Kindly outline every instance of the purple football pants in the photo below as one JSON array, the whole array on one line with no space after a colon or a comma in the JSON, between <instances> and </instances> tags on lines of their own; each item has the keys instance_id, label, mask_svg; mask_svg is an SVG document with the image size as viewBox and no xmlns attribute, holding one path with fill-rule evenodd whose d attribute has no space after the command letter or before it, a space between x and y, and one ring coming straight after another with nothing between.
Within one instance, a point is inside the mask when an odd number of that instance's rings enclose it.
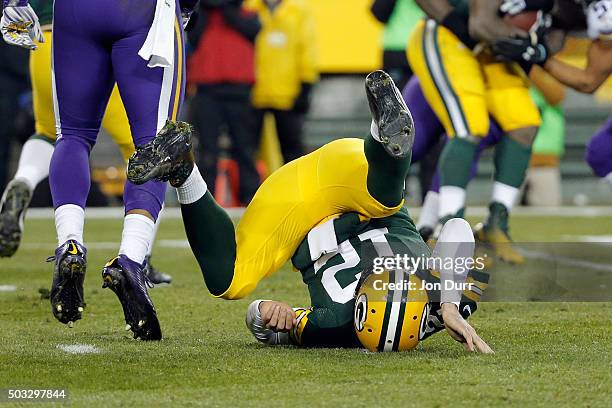
<instances>
[{"instance_id":1,"label":"purple football pants","mask_svg":"<svg viewBox=\"0 0 612 408\"><path fill-rule=\"evenodd\" d=\"M441 138L447 139L444 128L434 112L431 108L426 100L417 77L414 75L404 88L402 93L405 101L412 114L415 125L416 135L412 153L412 162L417 163L423 159L438 143ZM489 134L480 142L474 161L471 168L471 179L477 174L478 164L482 151L497 144L503 136L503 132L494 120L491 119ZM437 171L433 178L430 190L435 191L439 191L440 181L439 171Z\"/></svg>"},{"instance_id":2,"label":"purple football pants","mask_svg":"<svg viewBox=\"0 0 612 408\"><path fill-rule=\"evenodd\" d=\"M592 138L587 145L586 160L598 177L605 177L612 172L612 117L610 117L607 123L602 126Z\"/></svg>"},{"instance_id":3,"label":"purple football pants","mask_svg":"<svg viewBox=\"0 0 612 408\"><path fill-rule=\"evenodd\" d=\"M172 34L175 45L175 63L169 68L149 68L146 61L138 55L152 24L156 1L96 0L57 0L54 7L53 53L53 76L56 123L58 139L50 166L50 183L55 208L67 204L74 204L84 208L90 185L89 155L96 141L104 112L113 87L116 82L128 116L134 145L139 146L152 140L168 119L176 120L182 102L184 90L184 38L179 16ZM152 181L139 186L126 182L124 193L125 210L144 209L156 219L164 200L166 183Z\"/></svg>"}]
</instances>

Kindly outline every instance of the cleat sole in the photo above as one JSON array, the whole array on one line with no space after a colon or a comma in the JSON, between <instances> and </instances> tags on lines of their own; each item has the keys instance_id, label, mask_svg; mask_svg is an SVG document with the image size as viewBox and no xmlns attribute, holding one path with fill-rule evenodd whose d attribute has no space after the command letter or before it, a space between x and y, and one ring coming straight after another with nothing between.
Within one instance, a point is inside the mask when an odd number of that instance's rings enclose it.
<instances>
[{"instance_id":1,"label":"cleat sole","mask_svg":"<svg viewBox=\"0 0 612 408\"><path fill-rule=\"evenodd\" d=\"M79 256L67 255L61 262L59 266L59 272L61 280L61 284L52 288L50 299L53 313L57 320L65 324L73 323L82 318L82 313L84 310L85 305L81 296L79 293L83 293L82 284L86 270L86 263L85 259Z\"/></svg>"},{"instance_id":2,"label":"cleat sole","mask_svg":"<svg viewBox=\"0 0 612 408\"><path fill-rule=\"evenodd\" d=\"M378 126L380 142L390 156L400 159L406 157L411 154L413 144L415 137L414 122L411 114L404 102L402 97L390 76L383 71L375 71L366 77L366 94L367 94L371 112Z\"/></svg>"},{"instance_id":3,"label":"cleat sole","mask_svg":"<svg viewBox=\"0 0 612 408\"><path fill-rule=\"evenodd\" d=\"M173 158L186 154L191 150L192 146L190 129L178 129L181 125L176 123L173 127L158 134L151 144L136 153L129 159L127 175L128 179L135 184L139 185L144 183L153 179L157 179L161 181L170 181L169 174L178 169L173 168Z\"/></svg>"}]
</instances>

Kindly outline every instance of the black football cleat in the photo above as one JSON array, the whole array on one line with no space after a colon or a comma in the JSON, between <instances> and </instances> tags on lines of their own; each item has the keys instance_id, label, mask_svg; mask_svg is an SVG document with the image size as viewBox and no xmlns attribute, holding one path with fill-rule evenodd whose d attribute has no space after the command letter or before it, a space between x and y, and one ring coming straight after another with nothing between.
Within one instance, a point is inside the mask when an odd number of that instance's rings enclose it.
<instances>
[{"instance_id":1,"label":"black football cleat","mask_svg":"<svg viewBox=\"0 0 612 408\"><path fill-rule=\"evenodd\" d=\"M149 280L149 281L155 285L166 284L170 284L172 281L172 277L169 275L162 272L155 268L151 262L151 255L146 256L143 268L145 275Z\"/></svg>"},{"instance_id":2,"label":"black football cleat","mask_svg":"<svg viewBox=\"0 0 612 408\"><path fill-rule=\"evenodd\" d=\"M474 233L477 245L487 248L492 248L497 258L504 262L517 265L525 264L525 258L514 244L509 234L508 219L509 217L507 208L502 203L492 202L489 207L489 216L485 224L480 223L475 226Z\"/></svg>"},{"instance_id":3,"label":"black football cleat","mask_svg":"<svg viewBox=\"0 0 612 408\"><path fill-rule=\"evenodd\" d=\"M27 208L28 208L32 194L28 186L23 181L13 180L8 185L0 202L0 257L10 257L14 255L20 244L23 228L23 222Z\"/></svg>"},{"instance_id":4,"label":"black football cleat","mask_svg":"<svg viewBox=\"0 0 612 408\"><path fill-rule=\"evenodd\" d=\"M180 186L190 174L194 166L192 139L193 130L192 126L185 122L175 122L167 121L165 126L152 141L144 145L137 147L135 153L129 158L127 176L131 182L139 185L151 180L169 181L172 186Z\"/></svg>"},{"instance_id":5,"label":"black football cleat","mask_svg":"<svg viewBox=\"0 0 612 408\"><path fill-rule=\"evenodd\" d=\"M150 284L145 276L141 265L131 260L124 255L120 255L107 263L102 272L103 284L103 288L109 287L117 296L122 306L126 324L126 330L131 330L135 339L146 340L161 340L162 336L161 330L154 305L148 294L147 288Z\"/></svg>"},{"instance_id":6,"label":"black football cleat","mask_svg":"<svg viewBox=\"0 0 612 408\"><path fill-rule=\"evenodd\" d=\"M395 85L392 79L386 72L380 70L370 73L367 77L365 83L366 92L371 113L374 121L378 128L378 138L374 138L382 144L389 155L399 159L407 157L411 152L415 137L415 128L412 116L401 94Z\"/></svg>"},{"instance_id":7,"label":"black football cleat","mask_svg":"<svg viewBox=\"0 0 612 408\"><path fill-rule=\"evenodd\" d=\"M84 291L83 286L86 270L86 263L87 251L81 244L74 240L69 240L61 246L56 249L55 256L48 258L49 262L54 261L55 263L52 286L50 293L50 299L53 315L59 321L72 327L73 323L82 318L82 313L86 305L84 302Z\"/></svg>"}]
</instances>

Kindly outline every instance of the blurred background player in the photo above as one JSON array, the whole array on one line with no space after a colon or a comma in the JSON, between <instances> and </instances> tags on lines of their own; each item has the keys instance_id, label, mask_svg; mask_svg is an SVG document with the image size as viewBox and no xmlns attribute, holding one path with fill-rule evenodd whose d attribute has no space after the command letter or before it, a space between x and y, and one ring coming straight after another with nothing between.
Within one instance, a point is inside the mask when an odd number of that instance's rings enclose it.
<instances>
[{"instance_id":1,"label":"blurred background player","mask_svg":"<svg viewBox=\"0 0 612 408\"><path fill-rule=\"evenodd\" d=\"M121 3L117 0L84 2L67 0L54 4L52 66L53 97L57 140L51 159L49 175L55 210L55 220L59 246L54 256L55 265L50 298L53 314L60 322L70 325L81 318L84 307L83 283L86 269L86 249L83 244L84 208L90 185L89 155L97 137L107 103L116 81L121 93L130 124L134 145L139 146L148 142L163 129L172 132L172 121L176 120L184 91L184 51L183 26L196 2L164 0L153 3ZM163 205L166 183L152 181L141 186L127 182L124 195L125 219L119 255L107 264L116 273L111 276L104 269L103 280L114 290L122 305L126 322L133 329L135 337L152 340L162 338L155 310L147 292L143 264L152 239L155 222ZM32 49L37 48L32 39L43 41L38 18L26 0L5 0L1 31L6 42Z\"/></svg>"},{"instance_id":2,"label":"blurred background player","mask_svg":"<svg viewBox=\"0 0 612 408\"><path fill-rule=\"evenodd\" d=\"M25 215L33 193L37 185L49 176L49 166L56 139L56 126L53 108L53 93L51 79L51 65L53 0L31 0L30 5L38 16L44 42L36 42L36 52L30 52L29 66L35 123L35 132L24 145L22 149L17 172L5 190L0 205L0 257L12 257L20 245ZM134 153L134 146L130 132L130 126L117 87L114 87L102 121L102 126L111 136L119 148L125 161ZM145 271L152 283L171 283L171 277L157 270L151 263L152 244L145 259ZM14 58L6 58L7 63L15 64L21 62ZM159 218L153 232L153 240L159 226ZM17 48L11 47L16 51L24 51ZM22 69L27 66L23 61ZM3 43L3 49L9 46Z\"/></svg>"},{"instance_id":3,"label":"blurred background player","mask_svg":"<svg viewBox=\"0 0 612 408\"><path fill-rule=\"evenodd\" d=\"M28 83L29 79L27 69L27 51L22 49L12 47L2 41L0 44L0 122L2 125L0 128L0 189L4 190L7 181L10 153L11 141L16 137L17 129L16 118L20 109L19 101L21 95L29 91Z\"/></svg>"},{"instance_id":4,"label":"blurred background player","mask_svg":"<svg viewBox=\"0 0 612 408\"><path fill-rule=\"evenodd\" d=\"M586 30L587 35L591 40L587 53L586 67L581 68L570 65L555 57L549 58L541 64L546 71L556 79L565 85L579 92L592 94L603 85L612 73L612 0L585 0L574 3L569 0L557 0L553 16L553 25L550 33L545 33L540 39L540 44L547 49L551 47L557 52L561 47L557 38L563 38L569 32L578 32ZM607 122L591 139L587 147L586 159L596 175L612 182L612 117ZM517 43L516 48L506 47L511 52L507 57L514 58L523 64L531 62L524 59L523 52L529 49L529 45Z\"/></svg>"},{"instance_id":5,"label":"blurred background player","mask_svg":"<svg viewBox=\"0 0 612 408\"><path fill-rule=\"evenodd\" d=\"M507 136L502 139L495 149L495 178L489 215L479 239L491 244L502 258L516 264L524 259L509 245L508 212L517 200L531 156L531 147L541 120L540 114L529 94L528 83L519 65L499 62L490 51L490 45L500 38L528 37L526 32L503 22L501 12L502 1L462 0L450 1L444 0L426 1L416 0L430 18L419 25L413 32L408 49L410 63L421 84L425 97L444 126L450 139L443 149L438 166L440 177L439 219L442 224L446 219L463 215L471 166L480 141L489 132L489 114L493 117Z\"/></svg>"},{"instance_id":6,"label":"blurred background player","mask_svg":"<svg viewBox=\"0 0 612 408\"><path fill-rule=\"evenodd\" d=\"M214 196L217 176L217 167L220 153L219 138L225 130L231 141L231 158L236 161L239 172L239 186L238 197L242 205L248 205L261 181L255 165L255 156L259 143L259 135L256 126L256 116L250 101L252 87L255 81L254 58L254 41L261 27L257 14L242 7L243 0L201 0L196 24L188 36L195 50L188 60L188 85L196 90L190 104L190 119L199 136L198 162L208 186Z\"/></svg>"},{"instance_id":7,"label":"blurred background player","mask_svg":"<svg viewBox=\"0 0 612 408\"><path fill-rule=\"evenodd\" d=\"M561 198L559 161L562 154L565 130L563 112L560 104L564 97L564 88L541 69L534 66L530 76L532 83L530 93L542 113L543 121L534 143L534 152L529 170L530 182L526 192L528 204L537 205L560 205ZM416 134L415 145L413 151L413 163L418 163L437 149L438 141L446 142L447 137L444 133L444 128L425 99L417 78L413 78L404 89L403 97L414 113ZM436 174L426 196L417 225L422 236L426 241L433 235L435 227L438 223L439 189L439 174ZM470 173L471 178L476 176L478 165L482 151L495 146L503 137L503 133L496 122L491 118L488 134L479 144Z\"/></svg>"},{"instance_id":8,"label":"blurred background player","mask_svg":"<svg viewBox=\"0 0 612 408\"><path fill-rule=\"evenodd\" d=\"M252 0L246 4L258 12L262 25L262 29L255 42L255 59L256 81L253 91L252 102L257 112L257 130L260 135L266 113L271 113L274 117L275 124L282 155L285 163L292 161L306 153L303 141L304 117L310 107L310 96L313 85L318 81L316 54L316 41L313 17L307 2L300 0Z\"/></svg>"}]
</instances>

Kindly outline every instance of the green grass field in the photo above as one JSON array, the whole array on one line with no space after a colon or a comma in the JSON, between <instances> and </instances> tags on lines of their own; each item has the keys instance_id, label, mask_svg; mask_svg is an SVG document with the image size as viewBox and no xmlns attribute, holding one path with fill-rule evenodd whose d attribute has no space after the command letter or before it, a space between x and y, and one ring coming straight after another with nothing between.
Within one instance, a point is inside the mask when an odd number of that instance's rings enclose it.
<instances>
[{"instance_id":1,"label":"green grass field","mask_svg":"<svg viewBox=\"0 0 612 408\"><path fill-rule=\"evenodd\" d=\"M136 342L125 331L120 305L110 290L101 290L100 267L117 252L120 232L120 220L88 220L85 239L90 246L84 319L70 329L53 320L48 299L41 299L38 289L50 287L52 265L43 261L53 252L54 232L52 220L28 221L24 246L14 258L0 260L0 285L17 285L17 291L0 293L0 388L66 388L71 406L129 407L180 406L260 406L281 407L410 406L427 407L460 406L612 406L612 362L611 353L612 303L513 303L483 302L471 321L496 352L495 356L468 355L444 333L437 334L409 353L373 354L358 350L308 350L293 348L271 348L258 345L244 326L245 309L254 298L270 298L298 305L308 305L307 292L298 275L287 267L262 284L248 299L231 302L213 299L205 290L199 268L188 249L170 245L185 239L180 220L166 220L162 226L154 259L157 267L174 275L174 284L152 290L165 338L159 343ZM538 241L559 240L563 235L610 234L612 218L513 218L513 233L517 241ZM88 354L68 354L59 345L92 344L99 352ZM599 279L610 284L612 273L604 272Z\"/></svg>"}]
</instances>

